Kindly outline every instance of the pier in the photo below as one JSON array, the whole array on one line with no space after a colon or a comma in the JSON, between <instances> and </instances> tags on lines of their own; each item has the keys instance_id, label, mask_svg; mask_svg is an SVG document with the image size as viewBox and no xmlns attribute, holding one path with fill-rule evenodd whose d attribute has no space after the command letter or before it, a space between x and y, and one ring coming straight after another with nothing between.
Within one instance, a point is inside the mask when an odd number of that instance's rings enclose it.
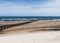
<instances>
[{"instance_id":1,"label":"pier","mask_svg":"<svg viewBox=\"0 0 60 43\"><path fill-rule=\"evenodd\" d=\"M21 23L17 22L19 23L14 23L14 22L10 24L11 23L5 24L2 25L1 23L0 28L0 32L4 30L5 29L6 29L17 26L22 25L23 25L33 22L38 21L36 20L31 20L31 21L19 22Z\"/></svg>"}]
</instances>

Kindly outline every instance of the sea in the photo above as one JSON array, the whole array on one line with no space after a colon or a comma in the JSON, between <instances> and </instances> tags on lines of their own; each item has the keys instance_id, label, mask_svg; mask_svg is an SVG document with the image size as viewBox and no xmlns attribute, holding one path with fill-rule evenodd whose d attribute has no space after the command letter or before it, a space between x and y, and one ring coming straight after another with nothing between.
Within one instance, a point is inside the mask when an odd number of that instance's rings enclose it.
<instances>
[{"instance_id":1,"label":"sea","mask_svg":"<svg viewBox=\"0 0 60 43\"><path fill-rule=\"evenodd\" d=\"M36 20L60 20L60 16L0 16L0 22L10 22L19 21L23 21Z\"/></svg>"}]
</instances>

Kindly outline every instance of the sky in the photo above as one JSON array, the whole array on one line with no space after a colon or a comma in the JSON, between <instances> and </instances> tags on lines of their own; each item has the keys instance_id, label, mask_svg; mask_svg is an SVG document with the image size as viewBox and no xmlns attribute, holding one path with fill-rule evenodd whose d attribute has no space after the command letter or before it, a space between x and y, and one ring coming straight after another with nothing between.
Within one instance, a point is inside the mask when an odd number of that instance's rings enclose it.
<instances>
[{"instance_id":1,"label":"sky","mask_svg":"<svg viewBox=\"0 0 60 43\"><path fill-rule=\"evenodd\" d=\"M0 16L60 16L60 0L0 0Z\"/></svg>"}]
</instances>

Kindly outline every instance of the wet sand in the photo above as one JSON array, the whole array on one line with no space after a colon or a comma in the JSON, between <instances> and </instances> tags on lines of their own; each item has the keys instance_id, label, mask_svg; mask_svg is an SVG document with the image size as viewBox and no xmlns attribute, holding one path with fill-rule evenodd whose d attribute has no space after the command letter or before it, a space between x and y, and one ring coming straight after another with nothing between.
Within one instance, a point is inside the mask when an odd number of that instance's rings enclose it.
<instances>
[{"instance_id":1,"label":"wet sand","mask_svg":"<svg viewBox=\"0 0 60 43\"><path fill-rule=\"evenodd\" d=\"M15 22L0 22L0 25L7 25L14 24L26 22L27 21L17 21Z\"/></svg>"},{"instance_id":2,"label":"wet sand","mask_svg":"<svg viewBox=\"0 0 60 43\"><path fill-rule=\"evenodd\" d=\"M42 31L51 31L49 30L53 31L57 31L53 29L58 29L60 30L60 26L58 25L60 25L60 21L37 21L23 25L17 26L10 28L4 30L3 33L5 34L9 34L7 35L11 34L15 35L13 34L21 34L19 33L23 34L35 32ZM56 27L57 27L58 28L56 28Z\"/></svg>"}]
</instances>

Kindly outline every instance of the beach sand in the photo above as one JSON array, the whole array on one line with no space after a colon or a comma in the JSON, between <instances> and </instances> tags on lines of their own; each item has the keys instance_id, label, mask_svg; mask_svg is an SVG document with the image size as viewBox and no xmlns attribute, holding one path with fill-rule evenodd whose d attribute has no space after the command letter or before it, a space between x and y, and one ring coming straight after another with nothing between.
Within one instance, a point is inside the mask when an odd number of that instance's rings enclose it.
<instances>
[{"instance_id":1,"label":"beach sand","mask_svg":"<svg viewBox=\"0 0 60 43\"><path fill-rule=\"evenodd\" d=\"M11 34L9 33L13 34L14 32L14 34L19 33L28 33L41 31L43 30L54 29L56 29L54 28L59 29L60 28L59 24L60 26L60 21L37 21L35 22L30 23L23 25L17 26L10 28L4 30L5 35L6 34ZM55 25L55 28L54 27ZM45 27L45 28L44 29L44 27ZM56 28L56 27L57 27L58 28Z\"/></svg>"},{"instance_id":2,"label":"beach sand","mask_svg":"<svg viewBox=\"0 0 60 43\"><path fill-rule=\"evenodd\" d=\"M60 29L60 21L37 21L35 22L30 23L23 25L17 26L10 28L4 30L2 35L1 33L0 36L0 43L60 43L60 31L52 30L49 29L55 29L53 28Z\"/></svg>"},{"instance_id":3,"label":"beach sand","mask_svg":"<svg viewBox=\"0 0 60 43\"><path fill-rule=\"evenodd\" d=\"M0 25L7 25L14 24L26 22L27 21L16 21L14 22L0 22Z\"/></svg>"}]
</instances>

